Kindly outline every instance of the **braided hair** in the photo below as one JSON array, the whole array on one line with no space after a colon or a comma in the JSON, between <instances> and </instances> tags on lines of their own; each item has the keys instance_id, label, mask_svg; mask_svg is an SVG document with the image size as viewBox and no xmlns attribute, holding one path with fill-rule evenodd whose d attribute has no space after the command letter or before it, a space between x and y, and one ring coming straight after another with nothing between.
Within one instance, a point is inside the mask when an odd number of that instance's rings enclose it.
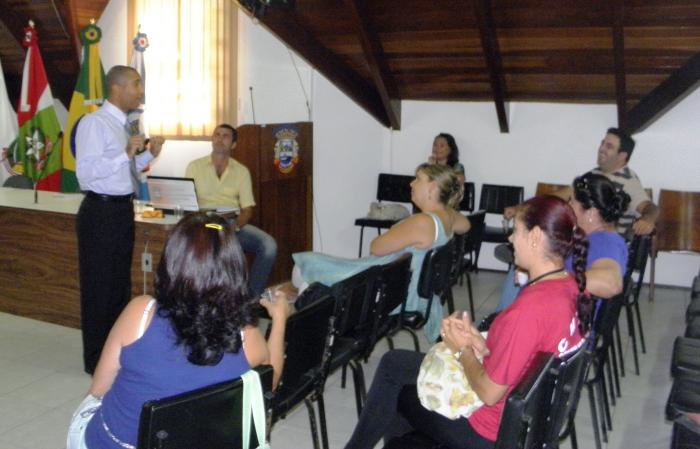
<instances>
[{"instance_id":1,"label":"braided hair","mask_svg":"<svg viewBox=\"0 0 700 449\"><path fill-rule=\"evenodd\" d=\"M573 209L562 199L552 196L538 196L527 201L518 208L517 219L521 221L529 231L537 225L548 238L550 255L562 258L572 255L574 274L578 289L577 302L577 310L579 321L579 329L582 334L586 334L591 326L593 302L590 296L586 292L586 262L588 250L588 241L584 232L576 226L577 221Z\"/></svg>"},{"instance_id":2,"label":"braided hair","mask_svg":"<svg viewBox=\"0 0 700 449\"><path fill-rule=\"evenodd\" d=\"M574 197L581 205L585 211L593 207L597 209L602 219L607 223L615 223L624 213L627 209L630 202L630 196L623 190L621 186L617 185L604 175L589 172L574 179L573 185Z\"/></svg>"}]
</instances>

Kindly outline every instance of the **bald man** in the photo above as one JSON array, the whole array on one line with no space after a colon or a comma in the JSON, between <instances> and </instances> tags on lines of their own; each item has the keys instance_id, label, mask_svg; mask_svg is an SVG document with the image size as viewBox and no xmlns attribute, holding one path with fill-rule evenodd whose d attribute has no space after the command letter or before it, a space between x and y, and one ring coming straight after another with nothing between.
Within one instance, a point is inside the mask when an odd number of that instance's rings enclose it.
<instances>
[{"instance_id":1,"label":"bald man","mask_svg":"<svg viewBox=\"0 0 700 449\"><path fill-rule=\"evenodd\" d=\"M81 189L85 195L78 212L77 221L78 252L80 272L81 306L84 369L88 374L93 374L109 331L131 296L130 272L134 242L134 223L133 200L135 192L132 171L139 172L160 153L163 142L161 137L152 137L146 151L143 135L128 135L127 112L140 107L144 94L143 84L137 71L127 66L115 66L107 74L108 98L99 110L82 118L76 131L76 148L77 176Z\"/></svg>"}]
</instances>

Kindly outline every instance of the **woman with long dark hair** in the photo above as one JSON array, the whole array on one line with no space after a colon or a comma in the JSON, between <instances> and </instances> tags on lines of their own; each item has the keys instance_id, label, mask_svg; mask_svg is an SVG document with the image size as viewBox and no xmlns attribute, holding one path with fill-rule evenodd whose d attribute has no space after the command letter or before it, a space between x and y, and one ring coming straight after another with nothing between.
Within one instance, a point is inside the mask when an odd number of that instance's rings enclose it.
<instances>
[{"instance_id":1,"label":"woman with long dark hair","mask_svg":"<svg viewBox=\"0 0 700 449\"><path fill-rule=\"evenodd\" d=\"M459 149L455 139L451 134L445 133L439 133L434 139L432 147L431 154L428 159L429 164L445 165L451 167L455 172L460 183L465 183L465 170L464 166L459 160Z\"/></svg>"},{"instance_id":2,"label":"woman with long dark hair","mask_svg":"<svg viewBox=\"0 0 700 449\"><path fill-rule=\"evenodd\" d=\"M497 435L505 400L510 391L519 383L536 353L542 351L562 356L580 348L590 327L591 301L586 294L585 266L587 246L584 234L578 227L574 210L564 201L555 197L535 197L518 208L511 240L514 245L516 262L531 272L531 282L520 292L519 299L496 318L485 341L470 322L467 314L456 314L443 320L441 330L442 339L462 365L470 385L484 405L466 419L451 420L421 406L415 390L416 379L423 355L415 352L399 350L389 352L382 358L358 424L346 449L373 447L380 438L398 436L416 429L451 449L467 448L471 449L492 448ZM574 262L574 271L570 275L564 267L564 259L570 254ZM484 354L483 363L477 358Z\"/></svg>"},{"instance_id":3,"label":"woman with long dark hair","mask_svg":"<svg viewBox=\"0 0 700 449\"><path fill-rule=\"evenodd\" d=\"M273 385L278 382L283 365L284 348L283 343L288 307L285 295L279 291L272 300L261 299L260 304L267 309L272 319L272 330L267 343L257 327L256 319L251 311L252 301L248 293L246 263L234 230L219 216L199 213L187 216L179 222L168 239L158 267L155 283L155 297L141 296L131 300L111 330L98 364L89 393L94 398L101 398L101 405L88 423L84 441L87 448L118 449L136 446L140 412L144 401L166 397L238 377L252 367L262 364L271 364L274 370Z\"/></svg>"},{"instance_id":4,"label":"woman with long dark hair","mask_svg":"<svg viewBox=\"0 0 700 449\"><path fill-rule=\"evenodd\" d=\"M624 213L630 200L628 195L605 176L589 172L576 178L573 182L569 200L577 218L578 227L586 234L589 244L589 248L586 267L587 288L592 296L606 299L611 298L620 293L623 287L623 277L627 264L628 253L625 241L616 231L617 221ZM511 269L506 277L497 311L503 310L515 300L518 290L514 285L515 270ZM566 264L569 272L572 268L571 261L567 259Z\"/></svg>"}]
</instances>

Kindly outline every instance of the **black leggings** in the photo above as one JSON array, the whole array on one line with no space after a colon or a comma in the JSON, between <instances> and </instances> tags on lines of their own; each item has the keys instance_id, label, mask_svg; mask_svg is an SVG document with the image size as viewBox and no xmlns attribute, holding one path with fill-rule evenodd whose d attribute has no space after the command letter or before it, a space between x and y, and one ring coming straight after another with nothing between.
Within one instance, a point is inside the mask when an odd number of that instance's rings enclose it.
<instances>
[{"instance_id":1,"label":"black leggings","mask_svg":"<svg viewBox=\"0 0 700 449\"><path fill-rule=\"evenodd\" d=\"M367 397L367 401L350 440L346 445L346 449L371 449L383 437L386 441L405 434L413 430L417 430L451 449L492 449L495 443L484 438L475 431L466 419L451 420L437 413L427 410L420 404L415 386L419 370L424 354L405 350L394 350L386 353L381 360Z\"/></svg>"}]
</instances>

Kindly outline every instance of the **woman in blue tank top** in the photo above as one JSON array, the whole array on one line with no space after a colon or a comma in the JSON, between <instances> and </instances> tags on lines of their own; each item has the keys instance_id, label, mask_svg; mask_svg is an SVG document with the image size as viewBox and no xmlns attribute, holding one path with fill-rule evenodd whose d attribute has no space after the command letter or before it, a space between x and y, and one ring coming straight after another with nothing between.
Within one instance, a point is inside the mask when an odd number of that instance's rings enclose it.
<instances>
[{"instance_id":1,"label":"woman in blue tank top","mask_svg":"<svg viewBox=\"0 0 700 449\"><path fill-rule=\"evenodd\" d=\"M137 297L129 303L111 330L95 373L89 394L102 400L101 406L94 414L87 426L83 447L91 449L128 449L136 446L140 410L145 401L162 398L238 377L253 366L270 363L274 368L273 387L277 385L283 365L283 341L288 308L285 295L278 291L272 301L260 299L272 318L272 329L268 343L256 326L256 319L251 310L253 302L248 295L245 259L232 227L228 226L223 218L200 213L187 216L176 226L167 242L156 274L154 298L146 296Z\"/></svg>"}]
</instances>

